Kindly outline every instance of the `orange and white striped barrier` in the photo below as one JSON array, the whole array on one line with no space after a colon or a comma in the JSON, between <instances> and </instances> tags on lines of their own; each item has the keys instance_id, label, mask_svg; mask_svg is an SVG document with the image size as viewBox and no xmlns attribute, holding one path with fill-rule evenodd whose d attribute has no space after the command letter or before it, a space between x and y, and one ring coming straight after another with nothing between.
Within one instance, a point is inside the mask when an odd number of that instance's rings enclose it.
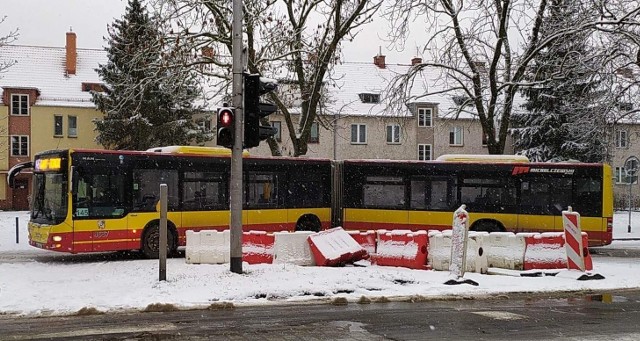
<instances>
[{"instance_id":1,"label":"orange and white striped barrier","mask_svg":"<svg viewBox=\"0 0 640 341\"><path fill-rule=\"evenodd\" d=\"M565 241L565 247L567 258L567 268L584 272L585 270L585 261L583 249L583 240L580 225L580 214L577 212L573 212L571 206L569 206L567 211L562 211L562 216Z\"/></svg>"}]
</instances>

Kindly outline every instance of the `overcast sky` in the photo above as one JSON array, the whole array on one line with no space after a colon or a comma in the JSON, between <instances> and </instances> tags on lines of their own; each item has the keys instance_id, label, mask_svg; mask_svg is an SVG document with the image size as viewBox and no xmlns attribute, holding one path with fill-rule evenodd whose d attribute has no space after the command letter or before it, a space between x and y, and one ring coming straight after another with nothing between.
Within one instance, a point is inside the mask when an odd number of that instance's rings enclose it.
<instances>
[{"instance_id":1,"label":"overcast sky","mask_svg":"<svg viewBox=\"0 0 640 341\"><path fill-rule=\"evenodd\" d=\"M6 20L0 27L0 35L6 35L10 29L19 28L20 37L15 44L24 45L49 46L63 47L65 43L65 34L70 28L77 33L77 43L80 48L101 48L104 44L103 38L106 34L107 25L113 22L114 18L119 18L123 15L127 0L0 0L0 16L7 16ZM381 47L388 63L397 63L408 64L411 58L415 56L415 41L408 41L406 50L401 52L396 51L388 46L380 37L386 37L388 26L385 20L379 19L373 23L367 25L354 42L345 44L344 53L345 61L358 62L371 62Z\"/></svg>"}]
</instances>

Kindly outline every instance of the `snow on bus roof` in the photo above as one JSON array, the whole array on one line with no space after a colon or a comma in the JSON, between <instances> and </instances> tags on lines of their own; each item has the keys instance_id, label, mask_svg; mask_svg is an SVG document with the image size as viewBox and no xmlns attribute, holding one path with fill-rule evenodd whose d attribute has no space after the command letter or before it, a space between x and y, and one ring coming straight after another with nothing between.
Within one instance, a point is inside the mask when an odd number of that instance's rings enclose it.
<instances>
[{"instance_id":1,"label":"snow on bus roof","mask_svg":"<svg viewBox=\"0 0 640 341\"><path fill-rule=\"evenodd\" d=\"M486 155L474 154L445 154L438 157L435 161L462 162L483 162L490 161L504 163L525 163L530 161L526 156L522 155L496 155L490 154Z\"/></svg>"}]
</instances>

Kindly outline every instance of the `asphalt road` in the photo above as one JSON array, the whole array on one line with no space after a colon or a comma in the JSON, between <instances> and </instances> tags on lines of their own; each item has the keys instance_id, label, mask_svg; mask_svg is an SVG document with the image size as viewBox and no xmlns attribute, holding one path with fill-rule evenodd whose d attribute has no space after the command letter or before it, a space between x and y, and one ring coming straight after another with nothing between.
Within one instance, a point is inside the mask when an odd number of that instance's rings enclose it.
<instances>
[{"instance_id":1,"label":"asphalt road","mask_svg":"<svg viewBox=\"0 0 640 341\"><path fill-rule=\"evenodd\" d=\"M577 295L570 297L501 297L489 300L469 300L351 304L342 306L328 305L299 305L233 308L212 310L182 311L127 314L110 314L58 317L21 318L0 316L0 340L261 340L530 340L640 340L640 291L624 291L607 294Z\"/></svg>"}]
</instances>

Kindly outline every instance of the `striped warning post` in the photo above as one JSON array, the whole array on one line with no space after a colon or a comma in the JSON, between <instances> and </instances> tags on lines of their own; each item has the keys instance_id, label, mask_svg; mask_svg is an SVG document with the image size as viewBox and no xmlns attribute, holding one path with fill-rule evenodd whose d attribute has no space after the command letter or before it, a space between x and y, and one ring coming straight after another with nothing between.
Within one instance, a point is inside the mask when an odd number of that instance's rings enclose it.
<instances>
[{"instance_id":1,"label":"striped warning post","mask_svg":"<svg viewBox=\"0 0 640 341\"><path fill-rule=\"evenodd\" d=\"M580 214L577 212L573 212L571 206L569 206L567 211L562 211L563 224L565 239L565 248L567 256L567 265L568 269L578 270L584 272L585 270L585 261L583 251L583 240L580 225Z\"/></svg>"}]
</instances>

